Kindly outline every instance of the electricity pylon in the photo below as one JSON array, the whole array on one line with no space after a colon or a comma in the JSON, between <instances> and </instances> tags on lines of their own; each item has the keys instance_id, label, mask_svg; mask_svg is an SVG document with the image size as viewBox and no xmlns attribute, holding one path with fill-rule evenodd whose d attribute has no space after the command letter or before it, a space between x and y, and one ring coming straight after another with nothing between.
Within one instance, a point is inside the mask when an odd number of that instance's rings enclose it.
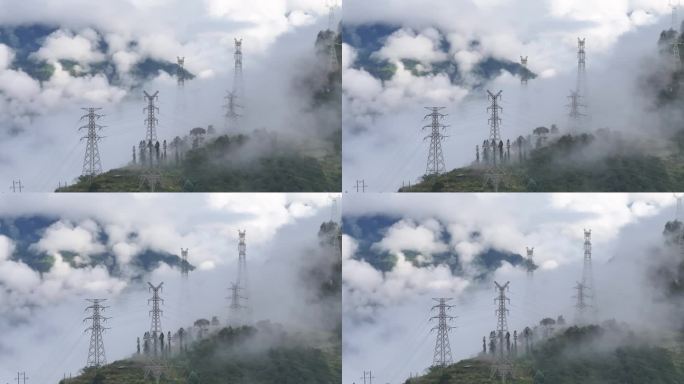
<instances>
[{"instance_id":1,"label":"electricity pylon","mask_svg":"<svg viewBox=\"0 0 684 384\"><path fill-rule=\"evenodd\" d=\"M490 114L488 121L490 129L490 134L489 139L490 141L498 144L501 140L501 132L500 132L502 120L500 116L503 112L503 108L498 104L501 99L502 95L502 90L495 94L488 90L487 92L489 100L491 104L487 109Z\"/></svg>"},{"instance_id":2,"label":"electricity pylon","mask_svg":"<svg viewBox=\"0 0 684 384\"><path fill-rule=\"evenodd\" d=\"M581 283L586 305L592 309L593 320L596 320L596 309L595 296L592 259L591 230L584 229L584 258L582 279Z\"/></svg>"},{"instance_id":3,"label":"electricity pylon","mask_svg":"<svg viewBox=\"0 0 684 384\"><path fill-rule=\"evenodd\" d=\"M184 87L185 77L185 71L184 67L185 57L177 57L177 83L179 88L183 88Z\"/></svg>"},{"instance_id":4,"label":"electricity pylon","mask_svg":"<svg viewBox=\"0 0 684 384\"><path fill-rule=\"evenodd\" d=\"M500 116L503 112L503 108L499 105L502 95L502 90L495 94L487 89L488 99L491 104L487 109L490 114L488 121L490 132L488 143L489 145L489 154L490 158L488 162L484 177L484 184L492 184L495 192L498 192L499 186L504 175L504 170L500 167L504 158L502 152L501 126L502 120ZM497 151L499 160L497 163Z\"/></svg>"},{"instance_id":5,"label":"electricity pylon","mask_svg":"<svg viewBox=\"0 0 684 384\"><path fill-rule=\"evenodd\" d=\"M237 285L243 296L239 296L243 303L241 310L242 314L241 319L242 323L246 324L250 322L251 308L249 304L249 286L246 253L246 230L238 230L239 237L238 250L238 266Z\"/></svg>"},{"instance_id":6,"label":"electricity pylon","mask_svg":"<svg viewBox=\"0 0 684 384\"><path fill-rule=\"evenodd\" d=\"M671 19L671 29L677 31L679 30L678 21L678 9L680 4L679 0L676 5L670 0L669 5L672 10Z\"/></svg>"},{"instance_id":7,"label":"electricity pylon","mask_svg":"<svg viewBox=\"0 0 684 384\"><path fill-rule=\"evenodd\" d=\"M675 68L679 70L682 66L682 62L681 58L680 47L683 43L679 41L679 37L677 36L676 35L672 43L672 53L673 61L675 65Z\"/></svg>"},{"instance_id":8,"label":"electricity pylon","mask_svg":"<svg viewBox=\"0 0 684 384\"><path fill-rule=\"evenodd\" d=\"M161 324L161 317L164 312L160 309L160 305L165 301L160 298L159 294L162 289L163 282L156 286L154 286L148 281L149 291L153 293L153 297L150 299L148 299L148 304L152 301L152 308L149 312L152 319L151 322L150 333L153 338L153 343L154 353L156 356L158 349L158 341L159 337L163 332Z\"/></svg>"},{"instance_id":9,"label":"electricity pylon","mask_svg":"<svg viewBox=\"0 0 684 384\"><path fill-rule=\"evenodd\" d=\"M497 307L495 312L497 317L497 332L498 346L496 360L492 367L491 376L500 375L501 382L505 384L507 379L513 377L513 370L512 363L505 347L507 338L508 331L507 316L509 312L506 306L510 301L506 294L509 289L510 281L502 285L495 281L496 290L498 294L495 300Z\"/></svg>"},{"instance_id":10,"label":"electricity pylon","mask_svg":"<svg viewBox=\"0 0 684 384\"><path fill-rule=\"evenodd\" d=\"M99 367L106 364L106 357L102 332L110 328L104 327L102 323L104 323L111 318L101 315L107 307L101 304L107 299L88 299L86 300L92 304L86 308L86 311L91 311L91 315L83 320L84 322L91 321L91 325L84 331L86 332L90 331L90 342L87 362L86 367Z\"/></svg>"},{"instance_id":11,"label":"electricity pylon","mask_svg":"<svg viewBox=\"0 0 684 384\"><path fill-rule=\"evenodd\" d=\"M590 305L591 299L591 295L587 291L586 286L582 283L578 282L575 287L575 289L577 292L574 297L576 300L575 309L576 307L576 324L585 324L588 318L587 314L588 310L593 307Z\"/></svg>"},{"instance_id":12,"label":"electricity pylon","mask_svg":"<svg viewBox=\"0 0 684 384\"><path fill-rule=\"evenodd\" d=\"M145 107L143 111L147 113L147 118L146 116L145 122L147 129L146 137L146 141L151 142L154 144L157 140L157 135L156 128L159 122L155 114L159 112L159 108L157 107L155 103L158 99L159 90L151 95L146 91L144 91L144 96L147 102L147 107Z\"/></svg>"},{"instance_id":13,"label":"electricity pylon","mask_svg":"<svg viewBox=\"0 0 684 384\"><path fill-rule=\"evenodd\" d=\"M238 103L238 97L235 91L229 91L225 97L226 103L223 107L227 110L225 116L227 125L229 129L237 130L239 127L239 120L242 116L238 111L244 107Z\"/></svg>"},{"instance_id":14,"label":"electricity pylon","mask_svg":"<svg viewBox=\"0 0 684 384\"><path fill-rule=\"evenodd\" d=\"M582 96L576 91L571 91L570 96L568 96L568 100L569 98L571 103L566 106L570 108L569 117L572 129L576 129L580 127L582 123L582 118L587 115L580 112L580 108L587 107L581 102Z\"/></svg>"},{"instance_id":15,"label":"electricity pylon","mask_svg":"<svg viewBox=\"0 0 684 384\"><path fill-rule=\"evenodd\" d=\"M439 175L446 171L441 142L447 137L443 133L448 126L441 123L441 122L447 115L438 112L446 107L426 107L431 113L425 116L424 120L431 119L431 124L427 125L422 128L423 130L430 129L430 134L425 137L424 140L430 139L430 145L426 169L426 176L433 175Z\"/></svg>"},{"instance_id":16,"label":"electricity pylon","mask_svg":"<svg viewBox=\"0 0 684 384\"><path fill-rule=\"evenodd\" d=\"M247 299L239 293L243 290L237 283L232 283L229 289L231 293L229 297L230 302L229 309L230 314L229 319L229 324L233 325L238 326L244 325L245 318L244 311L248 308L242 304L241 304L243 300Z\"/></svg>"},{"instance_id":17,"label":"electricity pylon","mask_svg":"<svg viewBox=\"0 0 684 384\"><path fill-rule=\"evenodd\" d=\"M438 319L438 325L431 329L437 331L437 337L433 357L433 366L445 367L453 363L453 361L448 334L450 330L454 328L448 324L455 318L447 313L453 306L447 303L453 299L449 298L433 298L438 304L432 307L433 312L436 308L438 311L438 315L430 318L430 320Z\"/></svg>"},{"instance_id":18,"label":"electricity pylon","mask_svg":"<svg viewBox=\"0 0 684 384\"><path fill-rule=\"evenodd\" d=\"M181 268L181 276L185 279L189 278L188 277L189 269L188 257L188 253L189 249L187 248L185 249L181 248L182 261Z\"/></svg>"},{"instance_id":19,"label":"electricity pylon","mask_svg":"<svg viewBox=\"0 0 684 384\"><path fill-rule=\"evenodd\" d=\"M578 69L576 90L580 95L585 96L586 90L586 38L578 38Z\"/></svg>"},{"instance_id":20,"label":"electricity pylon","mask_svg":"<svg viewBox=\"0 0 684 384\"><path fill-rule=\"evenodd\" d=\"M242 39L235 38L234 41L234 69L233 88L233 92L240 98L244 97L243 60Z\"/></svg>"},{"instance_id":21,"label":"electricity pylon","mask_svg":"<svg viewBox=\"0 0 684 384\"><path fill-rule=\"evenodd\" d=\"M523 57L523 56L520 57L521 61L521 64L523 68L521 79L521 84L523 87L527 87L529 78L528 77L528 56Z\"/></svg>"},{"instance_id":22,"label":"electricity pylon","mask_svg":"<svg viewBox=\"0 0 684 384\"><path fill-rule=\"evenodd\" d=\"M85 156L84 157L82 172L82 176L86 176L91 179L102 172L101 160L98 147L98 143L103 137L97 133L105 127L96 123L97 121L105 115L95 113L102 108L81 108L87 112L89 112L81 117L81 121L87 119L88 123L85 125L80 127L79 130L88 130L85 136L81 137L81 140L87 140Z\"/></svg>"},{"instance_id":23,"label":"electricity pylon","mask_svg":"<svg viewBox=\"0 0 684 384\"><path fill-rule=\"evenodd\" d=\"M534 269L534 247L530 248L526 247L527 256L526 260L527 264L527 270L526 268L527 275L530 279L531 278L533 277Z\"/></svg>"},{"instance_id":24,"label":"electricity pylon","mask_svg":"<svg viewBox=\"0 0 684 384\"><path fill-rule=\"evenodd\" d=\"M25 186L22 184L21 180L13 180L12 182L12 186L9 187L10 189L13 193L17 193L17 189L18 190L20 194Z\"/></svg>"},{"instance_id":25,"label":"electricity pylon","mask_svg":"<svg viewBox=\"0 0 684 384\"><path fill-rule=\"evenodd\" d=\"M149 192L155 192L157 187L157 186L161 187L161 173L157 169L153 168L154 169L145 169L140 176L140 183L139 188L141 192L146 185L149 189Z\"/></svg>"}]
</instances>

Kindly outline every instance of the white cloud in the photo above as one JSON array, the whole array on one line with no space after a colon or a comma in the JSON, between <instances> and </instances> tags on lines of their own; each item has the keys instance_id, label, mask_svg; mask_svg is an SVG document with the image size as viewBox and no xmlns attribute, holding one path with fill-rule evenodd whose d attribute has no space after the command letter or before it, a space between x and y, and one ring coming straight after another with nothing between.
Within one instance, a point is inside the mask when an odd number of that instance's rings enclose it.
<instances>
[{"instance_id":1,"label":"white cloud","mask_svg":"<svg viewBox=\"0 0 684 384\"><path fill-rule=\"evenodd\" d=\"M85 226L80 225L76 226L69 222L65 221L58 221L47 228L43 236L34 246L39 250L49 253L55 253L61 251L68 251L75 252L83 256L91 255L95 253L101 252L105 249L97 240L97 232L85 225Z\"/></svg>"},{"instance_id":2,"label":"white cloud","mask_svg":"<svg viewBox=\"0 0 684 384\"><path fill-rule=\"evenodd\" d=\"M0 45L0 72L8 68L14 59L14 53L11 48L10 49L7 45L1 44Z\"/></svg>"},{"instance_id":3,"label":"white cloud","mask_svg":"<svg viewBox=\"0 0 684 384\"><path fill-rule=\"evenodd\" d=\"M438 237L441 228L429 228L427 225L415 223L409 220L401 220L390 227L381 241L374 244L375 247L393 252L398 252L404 250L413 250L430 255L436 253L447 251L447 245L442 242Z\"/></svg>"},{"instance_id":4,"label":"white cloud","mask_svg":"<svg viewBox=\"0 0 684 384\"><path fill-rule=\"evenodd\" d=\"M373 55L378 57L395 61L403 59L409 59L416 60L423 63L430 63L445 60L447 55L440 49L439 42L439 36L437 31L433 29L428 29L419 34L409 29L400 29L388 37L383 47Z\"/></svg>"},{"instance_id":5,"label":"white cloud","mask_svg":"<svg viewBox=\"0 0 684 384\"><path fill-rule=\"evenodd\" d=\"M100 61L104 59L104 55L97 51L96 42L91 39L96 36L92 30L85 30L83 33L89 37L78 34L72 34L71 32L63 30L58 30L48 36L43 45L35 54L36 57L52 62L64 59L71 60L81 63L92 63Z\"/></svg>"}]
</instances>

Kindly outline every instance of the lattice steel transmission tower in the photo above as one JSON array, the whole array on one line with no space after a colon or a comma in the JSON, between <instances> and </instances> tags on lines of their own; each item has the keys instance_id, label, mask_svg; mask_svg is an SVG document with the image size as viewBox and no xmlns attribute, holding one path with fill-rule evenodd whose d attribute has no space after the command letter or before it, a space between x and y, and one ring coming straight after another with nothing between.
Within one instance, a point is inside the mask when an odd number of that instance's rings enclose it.
<instances>
[{"instance_id":1,"label":"lattice steel transmission tower","mask_svg":"<svg viewBox=\"0 0 684 384\"><path fill-rule=\"evenodd\" d=\"M18 190L20 194L25 187L22 183L21 180L13 180L12 182L12 186L9 187L9 188L13 193L17 193L17 189Z\"/></svg>"},{"instance_id":2,"label":"lattice steel transmission tower","mask_svg":"<svg viewBox=\"0 0 684 384\"><path fill-rule=\"evenodd\" d=\"M183 88L184 87L185 79L185 71L184 67L185 57L177 57L177 83L179 88Z\"/></svg>"},{"instance_id":3,"label":"lattice steel transmission tower","mask_svg":"<svg viewBox=\"0 0 684 384\"><path fill-rule=\"evenodd\" d=\"M684 44L683 43L679 41L679 36L675 36L675 37L671 45L672 47L672 56L676 69L680 70L682 66L681 53L680 46Z\"/></svg>"},{"instance_id":4,"label":"lattice steel transmission tower","mask_svg":"<svg viewBox=\"0 0 684 384\"><path fill-rule=\"evenodd\" d=\"M570 96L567 96L571 103L566 106L570 109L568 117L570 121L571 129L575 130L579 128L582 124L582 120L586 115L581 112L581 108L585 108L587 106L581 102L582 97L578 91L570 91Z\"/></svg>"},{"instance_id":5,"label":"lattice steel transmission tower","mask_svg":"<svg viewBox=\"0 0 684 384\"><path fill-rule=\"evenodd\" d=\"M586 38L578 38L578 70L577 79L576 92L583 96L585 95L586 91Z\"/></svg>"},{"instance_id":6,"label":"lattice steel transmission tower","mask_svg":"<svg viewBox=\"0 0 684 384\"><path fill-rule=\"evenodd\" d=\"M86 332L90 331L90 342L87 362L86 367L99 367L106 364L106 357L103 339L103 332L108 329L102 325L110 318L106 317L101 314L109 307L102 305L107 299L87 299L86 301L92 303L86 309L86 311L91 311L91 315L83 320L85 322L90 320L91 324L85 331Z\"/></svg>"},{"instance_id":7,"label":"lattice steel transmission tower","mask_svg":"<svg viewBox=\"0 0 684 384\"><path fill-rule=\"evenodd\" d=\"M139 189L142 191L145 186L147 186L150 192L155 192L158 185L160 188L162 183L161 184L162 179L161 174L158 170L153 168L154 169L146 169L140 176L140 182Z\"/></svg>"},{"instance_id":8,"label":"lattice steel transmission tower","mask_svg":"<svg viewBox=\"0 0 684 384\"><path fill-rule=\"evenodd\" d=\"M96 123L105 115L95 113L102 108L82 108L82 110L87 111L87 114L83 115L80 120L82 121L87 119L88 123L85 125L80 127L79 130L87 130L87 134L80 139L87 141L82 171L82 176L87 176L91 179L102 172L101 161L98 146L98 142L104 137L99 135L99 132L105 127Z\"/></svg>"},{"instance_id":9,"label":"lattice steel transmission tower","mask_svg":"<svg viewBox=\"0 0 684 384\"><path fill-rule=\"evenodd\" d=\"M587 291L586 286L582 283L578 282L575 287L575 289L577 292L574 297L576 300L575 309L576 307L576 324L584 324L587 320L588 316L587 315L588 310L592 308L591 303L591 295Z\"/></svg>"},{"instance_id":10,"label":"lattice steel transmission tower","mask_svg":"<svg viewBox=\"0 0 684 384\"><path fill-rule=\"evenodd\" d=\"M238 230L239 237L238 250L238 266L237 285L242 294L241 299L243 304L241 310L242 314L241 319L243 323L248 323L252 320L250 319L251 309L249 303L249 286L246 253L246 230Z\"/></svg>"},{"instance_id":11,"label":"lattice steel transmission tower","mask_svg":"<svg viewBox=\"0 0 684 384\"><path fill-rule=\"evenodd\" d=\"M425 176L434 175L439 175L446 171L441 142L448 137L444 135L447 125L442 124L442 121L447 115L440 113L446 107L426 107L431 113L425 116L424 120L431 119L431 124L424 126L422 130L430 129L430 134L423 139L425 140L430 139L430 146L427 163L426 172Z\"/></svg>"},{"instance_id":12,"label":"lattice steel transmission tower","mask_svg":"<svg viewBox=\"0 0 684 384\"><path fill-rule=\"evenodd\" d=\"M236 325L244 325L246 320L245 317L246 306L241 303L247 298L242 296L240 292L244 290L239 285L235 283L231 283L229 300L230 300L229 309L230 316L229 317L229 324Z\"/></svg>"},{"instance_id":13,"label":"lattice steel transmission tower","mask_svg":"<svg viewBox=\"0 0 684 384\"><path fill-rule=\"evenodd\" d=\"M244 107L238 103L237 99L238 97L235 91L229 91L225 97L226 103L224 107L226 111L225 117L227 122L228 128L237 129L239 126L239 120L242 116L238 111Z\"/></svg>"},{"instance_id":14,"label":"lattice steel transmission tower","mask_svg":"<svg viewBox=\"0 0 684 384\"><path fill-rule=\"evenodd\" d=\"M243 67L243 57L242 44L243 40L235 38L234 41L235 45L234 58L234 70L233 87L233 91L238 98L244 98L244 90Z\"/></svg>"},{"instance_id":15,"label":"lattice steel transmission tower","mask_svg":"<svg viewBox=\"0 0 684 384\"><path fill-rule=\"evenodd\" d=\"M182 278L186 279L188 278L189 270L188 253L189 249L187 248L185 249L181 248L182 263L181 266L181 274Z\"/></svg>"},{"instance_id":16,"label":"lattice steel transmission tower","mask_svg":"<svg viewBox=\"0 0 684 384\"><path fill-rule=\"evenodd\" d=\"M504 384L508 378L513 378L513 370L512 363L505 347L507 338L507 333L510 337L507 321L507 316L509 312L506 305L511 301L506 294L509 289L510 281L501 286L498 282L495 282L496 291L498 294L495 300L497 307L495 312L497 317L497 336L499 346L497 350L496 360L492 368L491 376L499 375Z\"/></svg>"},{"instance_id":17,"label":"lattice steel transmission tower","mask_svg":"<svg viewBox=\"0 0 684 384\"><path fill-rule=\"evenodd\" d=\"M146 141L154 144L157 140L157 134L156 129L159 121L156 117L156 113L158 113L159 109L155 103L158 99L159 90L151 95L146 91L144 91L144 96L148 105L143 110L147 115L145 122L147 128L146 137Z\"/></svg>"},{"instance_id":18,"label":"lattice steel transmission tower","mask_svg":"<svg viewBox=\"0 0 684 384\"><path fill-rule=\"evenodd\" d=\"M523 68L521 79L521 84L523 87L527 87L529 78L528 72L529 74L528 65L528 56L523 57L523 56L520 57L521 61L521 64Z\"/></svg>"},{"instance_id":19,"label":"lattice steel transmission tower","mask_svg":"<svg viewBox=\"0 0 684 384\"><path fill-rule=\"evenodd\" d=\"M160 308L160 304L163 304L164 300L160 296L159 294L162 290L163 282L156 286L155 286L148 281L149 291L153 293L153 297L150 299L148 299L148 305L151 301L152 305L152 310L148 311L151 317L151 322L150 333L153 338L153 343L154 353L156 356L158 349L158 344L159 336L163 334L161 323L161 317L163 312Z\"/></svg>"},{"instance_id":20,"label":"lattice steel transmission tower","mask_svg":"<svg viewBox=\"0 0 684 384\"><path fill-rule=\"evenodd\" d=\"M596 310L595 299L594 280L593 276L592 257L591 230L584 229L584 259L582 279L581 283L586 304L589 307L594 311ZM593 313L593 314L595 318L595 313Z\"/></svg>"},{"instance_id":21,"label":"lattice steel transmission tower","mask_svg":"<svg viewBox=\"0 0 684 384\"><path fill-rule=\"evenodd\" d=\"M534 267L534 247L530 248L526 247L527 258L526 259L526 268L527 276L532 279L535 268Z\"/></svg>"},{"instance_id":22,"label":"lattice steel transmission tower","mask_svg":"<svg viewBox=\"0 0 684 384\"><path fill-rule=\"evenodd\" d=\"M678 18L678 9L680 5L680 1L678 1L676 5L670 0L669 5L672 10L671 19L671 29L675 31L679 31Z\"/></svg>"},{"instance_id":23,"label":"lattice steel transmission tower","mask_svg":"<svg viewBox=\"0 0 684 384\"><path fill-rule=\"evenodd\" d=\"M504 173L500 166L503 162L504 158L503 151L503 142L501 138L501 126L502 120L500 116L503 112L503 108L499 105L502 95L502 90L495 94L488 90L488 99L491 104L486 110L490 115L488 122L490 129L490 133L488 142L490 159L488 163L484 178L485 184L492 183L495 192L497 192L502 179L504 175ZM497 151L499 160L497 163Z\"/></svg>"},{"instance_id":24,"label":"lattice steel transmission tower","mask_svg":"<svg viewBox=\"0 0 684 384\"><path fill-rule=\"evenodd\" d=\"M501 134L500 132L502 120L500 117L504 109L499 105L499 101L501 100L502 92L501 90L495 94L488 90L487 92L489 100L491 104L487 109L490 114L488 121L490 128L490 141L498 143L501 141Z\"/></svg>"},{"instance_id":25,"label":"lattice steel transmission tower","mask_svg":"<svg viewBox=\"0 0 684 384\"><path fill-rule=\"evenodd\" d=\"M337 6L337 0L329 0L328 3L329 11L328 30L331 34L330 44L328 48L329 58L329 65L331 72L337 71L338 67L338 62L336 38L335 27L335 9Z\"/></svg>"},{"instance_id":26,"label":"lattice steel transmission tower","mask_svg":"<svg viewBox=\"0 0 684 384\"><path fill-rule=\"evenodd\" d=\"M430 318L430 320L438 319L438 325L437 325L431 329L437 331L437 335L433 358L433 366L445 367L453 363L453 360L448 335L450 330L454 328L448 324L455 318L447 313L453 306L447 303L453 299L451 298L434 298L433 300L439 303L431 308L433 312L436 308L438 311L438 315Z\"/></svg>"}]
</instances>

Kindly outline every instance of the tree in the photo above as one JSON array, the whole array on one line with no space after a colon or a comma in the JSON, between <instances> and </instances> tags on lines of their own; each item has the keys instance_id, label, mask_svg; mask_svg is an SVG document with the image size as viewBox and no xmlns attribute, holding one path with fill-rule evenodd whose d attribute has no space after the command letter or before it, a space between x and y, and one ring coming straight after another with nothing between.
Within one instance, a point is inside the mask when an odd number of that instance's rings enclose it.
<instances>
[{"instance_id":1,"label":"tree","mask_svg":"<svg viewBox=\"0 0 684 384\"><path fill-rule=\"evenodd\" d=\"M537 371L534 377L534 384L544 384L545 382L545 378L543 374L540 370L537 370Z\"/></svg>"},{"instance_id":2,"label":"tree","mask_svg":"<svg viewBox=\"0 0 684 384\"><path fill-rule=\"evenodd\" d=\"M187 384L200 384L200 380L199 376L195 371L191 371L189 375L187 380Z\"/></svg>"}]
</instances>

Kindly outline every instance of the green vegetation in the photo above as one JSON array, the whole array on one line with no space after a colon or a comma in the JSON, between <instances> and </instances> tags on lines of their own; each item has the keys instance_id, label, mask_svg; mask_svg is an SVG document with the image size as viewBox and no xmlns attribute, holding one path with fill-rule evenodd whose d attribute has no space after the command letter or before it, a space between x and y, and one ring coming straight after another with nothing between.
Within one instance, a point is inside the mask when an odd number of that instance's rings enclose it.
<instances>
[{"instance_id":1,"label":"green vegetation","mask_svg":"<svg viewBox=\"0 0 684 384\"><path fill-rule=\"evenodd\" d=\"M684 370L681 365L684 355L675 348L672 350L638 341L638 337L626 330L613 327L588 326L580 328L571 327L536 346L530 355L515 359L514 378L506 383L515 384L672 384L684 382ZM405 381L405 384L491 384L500 383L500 379L491 378L491 359L479 357L474 359L464 360L443 369L432 367L426 375ZM624 342L618 343L618 338Z\"/></svg>"},{"instance_id":2,"label":"green vegetation","mask_svg":"<svg viewBox=\"0 0 684 384\"><path fill-rule=\"evenodd\" d=\"M177 163L170 154L166 165L160 166L161 184L154 190L164 192L219 192L223 191L240 192L278 192L282 191L297 192L316 192L341 190L341 157L338 153L317 157L302 155L284 151L273 151L265 157L237 162L230 156L248 142L244 136L219 136L204 146L188 151L182 160ZM145 169L139 166L130 165L125 167L111 170L95 177L92 181L88 178L81 178L73 185L58 189L57 192L125 192L150 191L149 185L141 185L141 178Z\"/></svg>"},{"instance_id":3,"label":"green vegetation","mask_svg":"<svg viewBox=\"0 0 684 384\"><path fill-rule=\"evenodd\" d=\"M604 156L587 154L588 148L598 141L594 136L588 135L575 136L565 135L545 146L532 150L525 160L501 167L503 174L499 188L500 192L653 192L684 190L684 165L679 154L670 154L659 156L643 154L638 151L618 151ZM440 176L429 176L410 188L402 188L399 192L485 192L494 190L493 185L485 182L485 169L475 166L472 166L453 170ZM620 145L615 138L613 144Z\"/></svg>"},{"instance_id":4,"label":"green vegetation","mask_svg":"<svg viewBox=\"0 0 684 384\"><path fill-rule=\"evenodd\" d=\"M192 345L187 351L165 360L163 373L160 383L188 383L217 384L234 383L259 384L336 384L341 382L341 351L339 341L331 341L326 346L316 347L300 342L293 342L288 335L276 327L255 329L250 327L235 328L224 328L211 336ZM84 370L80 376L68 380L68 384L131 384L154 383L154 377L145 378L146 358L138 356L132 358L118 361L97 369L93 368ZM289 340L283 343L284 338Z\"/></svg>"}]
</instances>

